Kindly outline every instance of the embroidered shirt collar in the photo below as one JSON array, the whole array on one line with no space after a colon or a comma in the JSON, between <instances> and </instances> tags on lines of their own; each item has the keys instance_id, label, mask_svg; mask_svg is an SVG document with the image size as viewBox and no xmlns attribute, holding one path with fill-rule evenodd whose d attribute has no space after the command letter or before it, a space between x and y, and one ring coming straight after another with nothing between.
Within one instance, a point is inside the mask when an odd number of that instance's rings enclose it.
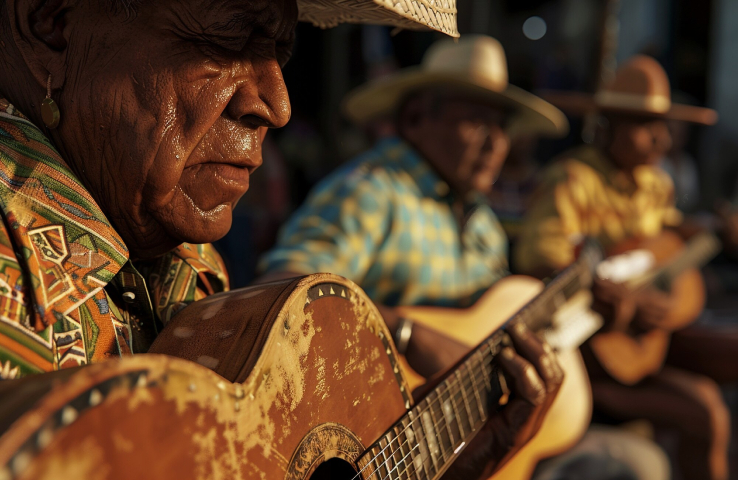
<instances>
[{"instance_id":1,"label":"embroidered shirt collar","mask_svg":"<svg viewBox=\"0 0 738 480\"><path fill-rule=\"evenodd\" d=\"M42 132L8 102L0 98L0 208L18 255L30 274L37 309L42 322L48 325L60 320L110 282L128 259L128 250L123 241L89 193L62 160L58 152Z\"/></svg>"}]
</instances>

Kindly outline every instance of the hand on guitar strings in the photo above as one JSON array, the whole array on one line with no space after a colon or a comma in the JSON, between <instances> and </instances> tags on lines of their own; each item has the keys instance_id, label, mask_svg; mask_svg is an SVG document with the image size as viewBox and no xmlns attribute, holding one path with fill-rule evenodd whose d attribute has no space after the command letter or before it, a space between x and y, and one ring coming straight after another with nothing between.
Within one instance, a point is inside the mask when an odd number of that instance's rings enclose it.
<instances>
[{"instance_id":1,"label":"hand on guitar strings","mask_svg":"<svg viewBox=\"0 0 738 480\"><path fill-rule=\"evenodd\" d=\"M488 477L498 470L524 446L538 431L563 382L564 374L552 349L544 343L521 322L508 329L514 347L504 347L499 357L499 363L511 391L508 403L499 411L491 417L485 426L443 478L469 480Z\"/></svg>"},{"instance_id":2,"label":"hand on guitar strings","mask_svg":"<svg viewBox=\"0 0 738 480\"><path fill-rule=\"evenodd\" d=\"M668 321L674 305L674 300L670 294L654 288L649 288L634 292L624 285L597 278L592 289L594 298L592 309L601 315L607 321L607 329L617 331L647 331L657 328L664 328L664 323Z\"/></svg>"},{"instance_id":3,"label":"hand on guitar strings","mask_svg":"<svg viewBox=\"0 0 738 480\"><path fill-rule=\"evenodd\" d=\"M624 331L628 330L635 316L637 307L635 299L630 290L622 284L616 283L609 280L599 278L595 278L594 283L592 288L593 298L592 310L600 314L606 322L605 328L612 331Z\"/></svg>"},{"instance_id":4,"label":"hand on guitar strings","mask_svg":"<svg viewBox=\"0 0 738 480\"><path fill-rule=\"evenodd\" d=\"M635 295L636 311L634 322L634 326L643 331L648 331L657 328L666 328L675 304L673 296L669 293L653 288L649 288L639 292Z\"/></svg>"}]
</instances>

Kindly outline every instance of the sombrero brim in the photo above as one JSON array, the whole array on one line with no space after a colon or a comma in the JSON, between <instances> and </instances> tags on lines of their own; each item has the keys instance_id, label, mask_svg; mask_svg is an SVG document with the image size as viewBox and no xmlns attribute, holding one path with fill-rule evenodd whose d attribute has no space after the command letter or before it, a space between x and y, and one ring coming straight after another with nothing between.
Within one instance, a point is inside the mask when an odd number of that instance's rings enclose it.
<instances>
[{"instance_id":1,"label":"sombrero brim","mask_svg":"<svg viewBox=\"0 0 738 480\"><path fill-rule=\"evenodd\" d=\"M459 37L456 16L456 0L437 0L433 1L423 0L298 0L299 17L301 21L308 22L322 28L334 27L340 23L364 23L384 25L388 25L412 30L431 29L439 31L453 37Z\"/></svg>"},{"instance_id":2,"label":"sombrero brim","mask_svg":"<svg viewBox=\"0 0 738 480\"><path fill-rule=\"evenodd\" d=\"M582 116L599 113L620 113L630 115L681 121L709 126L717 123L718 115L715 110L707 108L689 105L672 103L670 109L664 112L656 112L651 110L635 108L625 105L606 105L598 104L594 95L585 93L576 92L546 91L540 93L541 97L567 113L576 116Z\"/></svg>"},{"instance_id":3,"label":"sombrero brim","mask_svg":"<svg viewBox=\"0 0 738 480\"><path fill-rule=\"evenodd\" d=\"M348 118L358 124L365 124L373 120L393 115L403 99L413 92L424 88L439 87L467 92L482 101L508 108L513 112L509 127L509 132L516 135L523 134L537 135L549 137L563 137L569 132L569 124L564 114L557 108L548 102L520 88L510 85L503 91L496 91L470 79L459 75L428 72L418 67L410 67L393 76L360 87L349 93L343 103L343 110Z\"/></svg>"}]
</instances>

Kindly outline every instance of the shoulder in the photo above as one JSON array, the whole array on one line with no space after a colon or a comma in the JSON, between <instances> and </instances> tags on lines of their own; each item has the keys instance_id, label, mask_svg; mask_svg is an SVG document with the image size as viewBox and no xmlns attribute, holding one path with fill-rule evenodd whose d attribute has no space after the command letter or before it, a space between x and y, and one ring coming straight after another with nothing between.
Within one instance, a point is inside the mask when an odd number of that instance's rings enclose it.
<instances>
[{"instance_id":1,"label":"shoulder","mask_svg":"<svg viewBox=\"0 0 738 480\"><path fill-rule=\"evenodd\" d=\"M555 159L549 167L545 169L540 179L541 190L549 191L574 190L582 194L601 190L606 182L607 167L597 150L591 147L579 147L566 152Z\"/></svg>"},{"instance_id":2,"label":"shoulder","mask_svg":"<svg viewBox=\"0 0 738 480\"><path fill-rule=\"evenodd\" d=\"M377 194L377 199L386 198L388 194L394 191L402 168L400 164L392 156L393 151L392 147L393 143L385 141L380 143L371 149L359 155L337 169L316 185L309 197L308 203L322 203L339 199L359 196L363 194Z\"/></svg>"}]
</instances>

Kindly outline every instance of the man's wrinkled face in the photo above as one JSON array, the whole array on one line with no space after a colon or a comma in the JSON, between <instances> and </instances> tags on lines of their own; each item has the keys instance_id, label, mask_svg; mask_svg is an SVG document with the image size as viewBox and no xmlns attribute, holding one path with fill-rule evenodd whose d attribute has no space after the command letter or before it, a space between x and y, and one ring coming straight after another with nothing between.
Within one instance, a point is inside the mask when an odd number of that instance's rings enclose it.
<instances>
[{"instance_id":1,"label":"man's wrinkled face","mask_svg":"<svg viewBox=\"0 0 738 480\"><path fill-rule=\"evenodd\" d=\"M455 190L463 194L473 191L485 194L490 192L509 153L510 141L503 127L506 116L505 110L470 98L458 96L431 99L432 107L426 110L415 130L414 144L423 155Z\"/></svg>"},{"instance_id":2,"label":"man's wrinkled face","mask_svg":"<svg viewBox=\"0 0 738 480\"><path fill-rule=\"evenodd\" d=\"M217 240L229 231L233 207L248 188L251 175L262 162L261 145L268 128L284 126L290 115L290 104L280 69L290 56L297 17L295 0L160 0L142 2L134 16L113 16L103 9L75 9L67 15L79 15L69 39L69 76L61 93L64 116L59 134L67 159L131 249L134 257L146 258L161 255L181 242L202 243Z\"/></svg>"},{"instance_id":3,"label":"man's wrinkled face","mask_svg":"<svg viewBox=\"0 0 738 480\"><path fill-rule=\"evenodd\" d=\"M671 147L671 138L667 124L664 120L649 118L638 118L626 116L617 116L610 119L611 136L610 151L611 157L620 168L631 169L641 165L653 165L658 163L667 153Z\"/></svg>"}]
</instances>

